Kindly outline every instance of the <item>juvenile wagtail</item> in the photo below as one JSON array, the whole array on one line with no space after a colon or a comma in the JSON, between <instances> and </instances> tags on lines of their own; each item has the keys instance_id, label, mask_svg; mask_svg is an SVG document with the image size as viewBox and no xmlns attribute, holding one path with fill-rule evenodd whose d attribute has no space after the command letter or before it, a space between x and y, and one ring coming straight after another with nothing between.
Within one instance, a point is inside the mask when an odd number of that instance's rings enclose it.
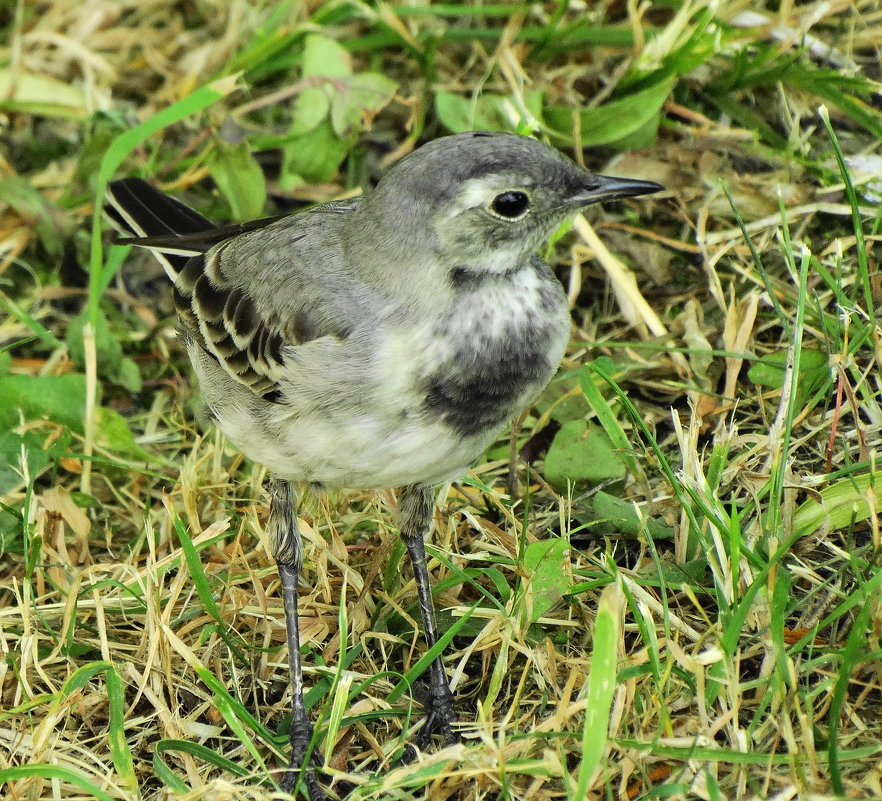
<instances>
[{"instance_id":1,"label":"juvenile wagtail","mask_svg":"<svg viewBox=\"0 0 882 801\"><path fill-rule=\"evenodd\" d=\"M534 399L556 372L571 327L564 290L537 250L563 221L592 204L661 191L655 182L594 175L541 142L514 134L471 132L436 139L396 163L367 197L330 202L284 217L221 228L138 178L116 181L109 189L114 215L136 237L122 241L151 248L163 263L172 282L182 335L209 413L222 432L250 458L266 466L272 474L267 529L283 587L293 697L292 756L282 786L291 789L301 767L313 801L326 797L311 767L302 765L313 733L304 707L297 605L301 550L295 509L296 487L398 488L397 526L412 561L428 647L435 645L437 633L423 541L431 530L434 487L461 476L495 439L504 425ZM455 740L453 698L440 657L430 664L427 716L417 742L425 746L436 732L448 743Z\"/></svg>"}]
</instances>

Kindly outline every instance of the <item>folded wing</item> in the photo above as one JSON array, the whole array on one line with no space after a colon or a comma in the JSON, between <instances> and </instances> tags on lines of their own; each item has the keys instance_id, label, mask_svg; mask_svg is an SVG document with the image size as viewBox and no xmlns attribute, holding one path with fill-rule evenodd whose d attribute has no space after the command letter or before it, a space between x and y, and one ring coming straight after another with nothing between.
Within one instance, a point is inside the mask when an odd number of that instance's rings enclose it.
<instances>
[{"instance_id":1,"label":"folded wing","mask_svg":"<svg viewBox=\"0 0 882 801\"><path fill-rule=\"evenodd\" d=\"M337 231L345 215L358 201L341 201L320 206L307 212L217 228L208 219L138 178L113 182L108 189L108 214L117 227L131 236L119 242L149 248L161 262L174 285L175 304L182 327L189 338L216 360L232 378L269 400L278 400L288 361L296 358L296 346L326 336L344 338L349 334L345 309L348 299L359 292L336 266L341 260ZM328 277L326 283L307 278L307 270ZM311 263L310 253L322 253L322 264Z\"/></svg>"}]
</instances>

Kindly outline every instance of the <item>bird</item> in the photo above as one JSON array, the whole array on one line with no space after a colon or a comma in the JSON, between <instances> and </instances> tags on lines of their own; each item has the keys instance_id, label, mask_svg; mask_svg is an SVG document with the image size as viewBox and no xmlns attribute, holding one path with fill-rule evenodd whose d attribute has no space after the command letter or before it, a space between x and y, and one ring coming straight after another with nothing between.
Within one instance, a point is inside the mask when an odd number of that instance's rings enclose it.
<instances>
[{"instance_id":1,"label":"bird","mask_svg":"<svg viewBox=\"0 0 882 801\"><path fill-rule=\"evenodd\" d=\"M148 248L160 259L172 284L179 328L209 416L230 442L270 472L267 533L279 574L284 604L292 699L291 758L280 785L289 791L302 779L313 801L327 797L315 771L322 761L309 749L314 734L304 705L298 610L302 553L295 507L302 488L398 488L396 525L412 563L427 648L438 639L425 547L432 526L435 488L462 476L513 418L533 401L557 371L568 340L571 320L563 287L537 251L560 225L593 204L658 192L664 187L652 181L592 174L543 141L511 133L472 131L432 139L395 163L365 196L327 202L293 214L222 227L140 178L122 178L108 185L108 215L127 236L119 242ZM440 655L429 664L426 715L417 742L424 747L437 734L448 744L456 742L454 700Z\"/></svg>"}]
</instances>

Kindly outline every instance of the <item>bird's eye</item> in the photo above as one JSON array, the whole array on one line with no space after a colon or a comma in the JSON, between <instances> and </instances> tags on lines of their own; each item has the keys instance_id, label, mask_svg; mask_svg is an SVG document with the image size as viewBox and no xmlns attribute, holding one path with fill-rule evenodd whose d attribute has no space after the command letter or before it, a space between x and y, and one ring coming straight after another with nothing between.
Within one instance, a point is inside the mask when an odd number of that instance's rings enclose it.
<instances>
[{"instance_id":1,"label":"bird's eye","mask_svg":"<svg viewBox=\"0 0 882 801\"><path fill-rule=\"evenodd\" d=\"M530 198L525 192L516 190L510 190L501 193L495 197L490 205L490 209L494 215L507 220L516 220L524 216L530 210Z\"/></svg>"}]
</instances>

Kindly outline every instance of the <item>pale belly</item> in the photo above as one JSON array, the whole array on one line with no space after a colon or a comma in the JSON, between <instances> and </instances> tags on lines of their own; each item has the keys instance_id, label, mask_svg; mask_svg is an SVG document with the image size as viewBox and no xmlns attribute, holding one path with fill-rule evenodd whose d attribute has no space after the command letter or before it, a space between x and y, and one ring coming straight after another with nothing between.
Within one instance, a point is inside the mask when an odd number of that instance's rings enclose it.
<instances>
[{"instance_id":1,"label":"pale belly","mask_svg":"<svg viewBox=\"0 0 882 801\"><path fill-rule=\"evenodd\" d=\"M369 415L348 419L345 424L329 419L292 422L276 429L278 435L272 436L248 423L254 418L233 416L228 411L218 424L226 436L250 458L264 465L277 476L293 481L318 483L330 487L369 488L396 487L415 483L438 484L460 477L494 439L498 431L487 431L469 438L452 437L449 427L441 421L414 421L390 430L389 424Z\"/></svg>"}]
</instances>

